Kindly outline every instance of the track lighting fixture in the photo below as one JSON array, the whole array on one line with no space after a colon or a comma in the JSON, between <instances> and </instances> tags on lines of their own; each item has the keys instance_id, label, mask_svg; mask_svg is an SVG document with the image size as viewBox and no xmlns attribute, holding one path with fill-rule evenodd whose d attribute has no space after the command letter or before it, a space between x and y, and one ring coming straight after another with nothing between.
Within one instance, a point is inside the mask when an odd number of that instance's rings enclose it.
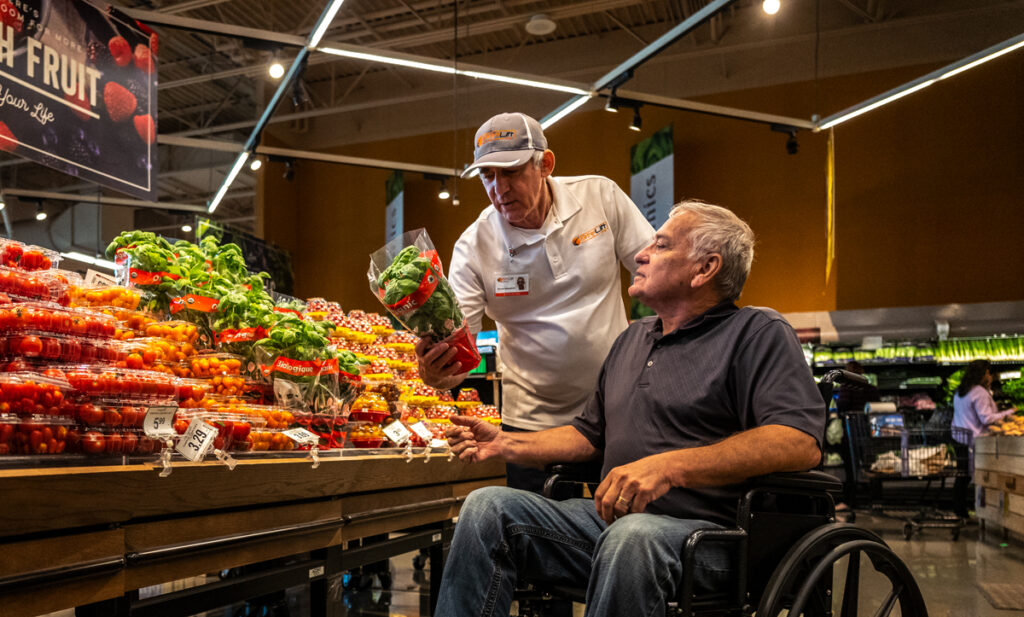
<instances>
[{"instance_id":1,"label":"track lighting fixture","mask_svg":"<svg viewBox=\"0 0 1024 617\"><path fill-rule=\"evenodd\" d=\"M191 232L193 228L189 223L186 223L181 226L181 231L185 233L187 233Z\"/></svg>"},{"instance_id":2,"label":"track lighting fixture","mask_svg":"<svg viewBox=\"0 0 1024 617\"><path fill-rule=\"evenodd\" d=\"M283 178L289 181L293 180L295 175L294 164L294 160L289 159L285 161L285 171L283 174Z\"/></svg>"},{"instance_id":3,"label":"track lighting fixture","mask_svg":"<svg viewBox=\"0 0 1024 617\"><path fill-rule=\"evenodd\" d=\"M250 163L250 170L254 172L258 171L262 166L262 159L258 157L254 157Z\"/></svg>"},{"instance_id":4,"label":"track lighting fixture","mask_svg":"<svg viewBox=\"0 0 1024 617\"><path fill-rule=\"evenodd\" d=\"M275 80L281 79L285 72L285 68L279 57L277 52L275 51L268 67L268 73L271 78Z\"/></svg>"},{"instance_id":5,"label":"track lighting fixture","mask_svg":"<svg viewBox=\"0 0 1024 617\"><path fill-rule=\"evenodd\" d=\"M762 8L765 13L769 15L774 15L780 10L781 4L780 0L763 0Z\"/></svg>"},{"instance_id":6,"label":"track lighting fixture","mask_svg":"<svg viewBox=\"0 0 1024 617\"><path fill-rule=\"evenodd\" d=\"M609 96L605 104L604 109L606 111L615 113L618 112L620 104L616 96L614 90Z\"/></svg>"},{"instance_id":7,"label":"track lighting fixture","mask_svg":"<svg viewBox=\"0 0 1024 617\"><path fill-rule=\"evenodd\" d=\"M642 119L640 113L640 107L638 104L634 109L634 114L633 119L630 125L629 124L629 129L637 132L641 131L642 125Z\"/></svg>"},{"instance_id":8,"label":"track lighting fixture","mask_svg":"<svg viewBox=\"0 0 1024 617\"><path fill-rule=\"evenodd\" d=\"M441 186L438 194L438 198L444 200L449 199L451 195L446 185L446 180L442 178L441 182Z\"/></svg>"},{"instance_id":9,"label":"track lighting fixture","mask_svg":"<svg viewBox=\"0 0 1024 617\"><path fill-rule=\"evenodd\" d=\"M36 221L44 221L48 216L46 212L43 208L42 203L38 203L36 211L35 216Z\"/></svg>"}]
</instances>

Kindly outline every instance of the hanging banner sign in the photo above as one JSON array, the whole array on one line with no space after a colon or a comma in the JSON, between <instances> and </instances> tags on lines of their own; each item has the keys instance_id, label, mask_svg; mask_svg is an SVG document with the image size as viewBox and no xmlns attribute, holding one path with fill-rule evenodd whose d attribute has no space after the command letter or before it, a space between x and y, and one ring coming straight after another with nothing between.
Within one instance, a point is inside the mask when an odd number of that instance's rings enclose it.
<instances>
[{"instance_id":1,"label":"hanging banner sign","mask_svg":"<svg viewBox=\"0 0 1024 617\"><path fill-rule=\"evenodd\" d=\"M399 170L394 172L386 182L386 220L385 241L388 242L403 233L404 191L404 181L403 172Z\"/></svg>"},{"instance_id":2,"label":"hanging banner sign","mask_svg":"<svg viewBox=\"0 0 1024 617\"><path fill-rule=\"evenodd\" d=\"M63 172L146 200L156 200L157 34L112 10L104 10L84 0L0 0L0 149L24 157Z\"/></svg>"},{"instance_id":3,"label":"hanging banner sign","mask_svg":"<svg viewBox=\"0 0 1024 617\"><path fill-rule=\"evenodd\" d=\"M630 197L654 228L658 229L667 221L669 212L674 204L673 127L669 125L648 138L631 147L631 186Z\"/></svg>"}]
</instances>

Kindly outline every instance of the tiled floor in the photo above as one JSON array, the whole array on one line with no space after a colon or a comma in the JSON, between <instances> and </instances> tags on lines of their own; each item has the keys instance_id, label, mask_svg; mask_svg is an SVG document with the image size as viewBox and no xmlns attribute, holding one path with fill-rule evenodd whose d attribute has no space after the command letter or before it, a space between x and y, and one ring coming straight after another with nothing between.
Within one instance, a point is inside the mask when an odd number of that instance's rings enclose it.
<instances>
[{"instance_id":1,"label":"tiled floor","mask_svg":"<svg viewBox=\"0 0 1024 617\"><path fill-rule=\"evenodd\" d=\"M948 529L927 529L915 534L909 541L903 537L903 521L859 511L856 523L876 532L908 565L922 591L931 617L1024 617L1024 610L1003 610L994 608L980 591L977 583L990 582L1024 586L1024 546L1002 543L1002 538L993 534L982 534L978 524L971 524L961 531L959 540L953 542ZM415 617L426 614L420 607L425 605L428 570L416 570L413 566L414 552L390 560L392 579L390 589L382 589L376 581L363 590L351 580L346 587L334 586L335 596L344 608L343 613L351 617ZM275 612L256 606L233 606L208 612L205 617L272 617L304 617L309 611L300 588L289 594L287 609L282 606ZM862 586L861 614L871 614L888 588L873 578ZM73 611L64 611L51 617L73 617ZM577 606L576 615L582 615L582 607Z\"/></svg>"}]
</instances>

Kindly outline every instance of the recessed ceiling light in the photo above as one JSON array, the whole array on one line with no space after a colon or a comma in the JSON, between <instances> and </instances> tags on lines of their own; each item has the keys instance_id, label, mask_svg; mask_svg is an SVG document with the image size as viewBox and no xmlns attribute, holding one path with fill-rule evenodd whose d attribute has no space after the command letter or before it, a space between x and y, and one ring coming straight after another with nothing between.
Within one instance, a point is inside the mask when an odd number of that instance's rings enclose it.
<instances>
[{"instance_id":1,"label":"recessed ceiling light","mask_svg":"<svg viewBox=\"0 0 1024 617\"><path fill-rule=\"evenodd\" d=\"M534 14L528 21L525 26L526 31L531 34L537 36L542 36L550 34L557 28L557 24L545 14Z\"/></svg>"}]
</instances>

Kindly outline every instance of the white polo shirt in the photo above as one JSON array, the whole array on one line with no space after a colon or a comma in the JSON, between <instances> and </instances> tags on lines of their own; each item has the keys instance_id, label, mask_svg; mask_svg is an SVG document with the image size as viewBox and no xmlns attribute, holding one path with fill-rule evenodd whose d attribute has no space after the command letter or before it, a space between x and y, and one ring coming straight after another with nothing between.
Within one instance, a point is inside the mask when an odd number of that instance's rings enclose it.
<instances>
[{"instance_id":1,"label":"white polo shirt","mask_svg":"<svg viewBox=\"0 0 1024 617\"><path fill-rule=\"evenodd\" d=\"M497 323L502 374L502 421L515 428L538 430L567 424L582 408L595 387L602 363L617 336L626 328L628 322L621 294L620 263L635 274L634 255L652 241L654 230L628 196L610 179L599 176L547 178L553 197L552 206L541 229L523 229L509 225L493 205L487 207L459 239L454 248L449 278L473 332L479 332L484 312Z\"/></svg>"}]
</instances>

